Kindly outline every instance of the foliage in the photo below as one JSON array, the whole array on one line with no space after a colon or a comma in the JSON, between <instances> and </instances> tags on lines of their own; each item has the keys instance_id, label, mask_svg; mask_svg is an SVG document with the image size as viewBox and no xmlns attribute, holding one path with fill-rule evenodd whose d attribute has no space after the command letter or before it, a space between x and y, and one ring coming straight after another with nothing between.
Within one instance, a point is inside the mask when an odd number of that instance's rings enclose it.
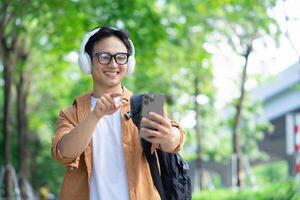
<instances>
[{"instance_id":1,"label":"foliage","mask_svg":"<svg viewBox=\"0 0 300 200\"><path fill-rule=\"evenodd\" d=\"M243 111L243 115L241 121L241 134L240 138L241 152L243 155L247 155L248 159L265 159L266 155L258 149L258 142L263 139L264 134L272 132L273 128L271 124L262 118L263 114L262 106L260 102L255 102L251 101L247 95L245 99ZM236 99L235 99L232 105L228 105L227 109L229 113L228 116L229 116L227 125L229 130L231 130L233 126L234 120L234 115L235 107L234 107Z\"/></svg>"},{"instance_id":2,"label":"foliage","mask_svg":"<svg viewBox=\"0 0 300 200\"><path fill-rule=\"evenodd\" d=\"M287 182L283 182L271 184L255 190L244 190L238 191L226 190L204 191L196 193L193 194L193 200L204 200L208 199L213 200L220 200L218 199L227 200L253 200L251 199L260 200L299 200L300 196L297 184L293 181L289 181Z\"/></svg>"},{"instance_id":3,"label":"foliage","mask_svg":"<svg viewBox=\"0 0 300 200\"><path fill-rule=\"evenodd\" d=\"M135 92L166 92L169 112L171 117L180 122L184 118L189 120L195 117L194 104L196 99L206 99L200 106L200 124L203 137L204 160L225 160L230 153L230 136L221 129L227 126L215 112L215 89L213 83L213 68L211 60L211 53L204 47L209 43L217 45L219 37L213 38L216 34L225 37L229 42L233 42L235 37L231 37L233 32L242 29L242 34L258 32L270 33L269 26L275 23L267 15L267 8L274 5L275 1L222 0L210 1L182 1L178 0L170 1L150 1L132 0L128 1L110 0L93 1L89 0L71 1L50 0L44 1L37 0L27 1L13 0L9 2L10 10L17 14L17 20L9 25L6 30L17 32L27 45L29 54L28 62L20 64L29 76L28 116L29 120L29 147L32 160L31 167L31 181L36 189L47 184L52 192L57 194L62 180L64 168L51 159L50 151L51 139L55 131L55 123L60 110L72 104L74 98L92 88L90 76L82 75L77 65L70 56L78 51L83 34L95 27L106 25L127 29L135 45L137 65L135 74L124 81L125 85ZM244 129L248 131L244 141L247 147L244 152L252 155L256 140L261 138L261 130L256 134L252 134L257 130L253 125L255 117L251 114L255 110L253 105L246 106ZM195 159L195 132L191 125L188 129L187 147L185 154L187 159ZM15 127L13 133L13 164L18 166ZM3 106L3 79L0 78L0 105L1 111ZM195 94L195 87L199 88L200 94ZM233 29L227 30L228 23Z\"/></svg>"},{"instance_id":4,"label":"foliage","mask_svg":"<svg viewBox=\"0 0 300 200\"><path fill-rule=\"evenodd\" d=\"M101 25L107 25L120 27L125 26L130 30L131 36L136 45L137 52L143 52L143 56L152 57L153 52L153 48L146 48L150 45L155 46L155 41L163 37L164 33L159 23L159 18L157 14L153 9L149 1L131 1L133 6L129 7L122 1L107 2L100 6L96 1L46 1L40 2L39 0L27 2L23 4L19 1L14 1L4 2L0 4L0 9L7 3L12 14L16 14L17 23L12 22L9 27L6 27L6 31L14 30L17 35L25 40L23 44L27 44L29 55L28 62L20 64L30 76L29 82L30 92L28 99L29 137L29 147L32 159L31 166L31 179L35 189L47 183L51 191L58 193L59 187L56 185L61 182L64 168L53 161L50 154L51 140L55 127L55 123L60 109L72 104L74 98L86 91L91 89L91 82L90 77L80 75L78 66L68 60L68 55L78 49L82 37L84 33L93 28ZM13 161L14 165L18 165L16 145L13 145ZM11 136L14 142L17 140L15 127ZM151 66L148 62L152 60L146 59L140 62ZM120 13L118 8L123 9L128 8L130 9ZM148 28L144 29L144 22L148 22ZM50 167L54 173L47 173ZM151 35L151 37L145 37L145 35ZM138 61L140 56L136 55ZM11 35L6 32L8 37Z\"/></svg>"},{"instance_id":5,"label":"foliage","mask_svg":"<svg viewBox=\"0 0 300 200\"><path fill-rule=\"evenodd\" d=\"M284 161L279 161L277 162L264 164L256 166L252 168L254 176L256 177L257 184L260 185L264 185L270 183L283 182L287 180L288 178L288 164Z\"/></svg>"}]
</instances>

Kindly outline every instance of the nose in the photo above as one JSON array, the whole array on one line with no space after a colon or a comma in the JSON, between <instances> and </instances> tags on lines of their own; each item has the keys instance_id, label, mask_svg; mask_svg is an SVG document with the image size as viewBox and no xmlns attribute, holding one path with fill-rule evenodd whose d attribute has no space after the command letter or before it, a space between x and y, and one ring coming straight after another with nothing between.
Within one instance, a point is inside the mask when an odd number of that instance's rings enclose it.
<instances>
[{"instance_id":1,"label":"nose","mask_svg":"<svg viewBox=\"0 0 300 200\"><path fill-rule=\"evenodd\" d=\"M110 64L109 62L109 67L113 68L117 68L118 66L118 65L115 60L116 59L112 58Z\"/></svg>"}]
</instances>

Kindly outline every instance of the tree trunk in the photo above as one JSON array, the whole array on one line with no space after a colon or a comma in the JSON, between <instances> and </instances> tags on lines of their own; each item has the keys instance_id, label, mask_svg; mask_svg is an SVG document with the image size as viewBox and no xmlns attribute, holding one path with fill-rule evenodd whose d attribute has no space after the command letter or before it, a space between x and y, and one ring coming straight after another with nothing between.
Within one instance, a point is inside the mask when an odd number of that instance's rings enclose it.
<instances>
[{"instance_id":1,"label":"tree trunk","mask_svg":"<svg viewBox=\"0 0 300 200\"><path fill-rule=\"evenodd\" d=\"M240 155L241 157L240 142L240 125L242 114L243 103L245 94L245 84L247 77L247 73L248 59L250 54L252 50L252 46L247 46L247 48L246 52L244 56L245 60L245 63L243 68L241 84L240 91L240 97L238 103L236 107L236 113L234 122L233 137L233 155L236 159L236 180L235 182L237 187L241 187L241 162Z\"/></svg>"},{"instance_id":2,"label":"tree trunk","mask_svg":"<svg viewBox=\"0 0 300 200\"><path fill-rule=\"evenodd\" d=\"M12 76L12 72L10 67L5 63L3 63L4 71L3 75L4 77L4 102L3 123L2 130L4 141L3 139L4 145L3 144L4 150L4 162L5 168L9 166L11 163L11 158L10 127L10 122L11 114L10 110L11 98L11 92ZM13 194L13 185L12 176L10 172L9 174L9 170L6 170L5 177L5 188L4 195L9 198L12 198Z\"/></svg>"},{"instance_id":3,"label":"tree trunk","mask_svg":"<svg viewBox=\"0 0 300 200\"><path fill-rule=\"evenodd\" d=\"M194 94L195 100L194 98L195 114L195 119L196 123L195 125L195 129L197 144L197 149L198 157L197 166L200 172L199 177L200 181L199 182L201 191L203 188L203 150L201 142L201 134L199 117L200 115L199 109L199 105L197 101L197 97L200 93L198 85L199 83L198 77L196 76L195 75L194 84Z\"/></svg>"},{"instance_id":4,"label":"tree trunk","mask_svg":"<svg viewBox=\"0 0 300 200\"><path fill-rule=\"evenodd\" d=\"M26 82L25 73L23 69L22 69L21 73L20 71L19 81L17 85L17 122L18 134L19 138L18 139L19 155L20 171L20 175L19 182L21 194L22 199L27 199L29 198L29 194L27 194L26 184L29 184L28 180L29 172L29 165L27 147L28 134L27 131L27 121L28 123L27 116L27 98L28 94L26 86Z\"/></svg>"},{"instance_id":5,"label":"tree trunk","mask_svg":"<svg viewBox=\"0 0 300 200\"><path fill-rule=\"evenodd\" d=\"M19 144L19 152L20 170L20 174L26 176L28 176L28 166L27 145L27 137L28 139L27 132L27 112L26 108L27 102L26 103L27 97L27 93L24 78L24 72L23 70L20 74L19 81L17 87L17 124L19 140L18 142Z\"/></svg>"},{"instance_id":6,"label":"tree trunk","mask_svg":"<svg viewBox=\"0 0 300 200\"><path fill-rule=\"evenodd\" d=\"M16 174L14 169L12 165L10 136L11 129L10 125L11 115L12 90L13 80L12 78L15 73L15 70L18 59L19 47L18 36L18 32L16 22L16 17L14 9L10 6L8 1L4 0L1 4L0 21L0 58L2 62L3 66L4 94L3 121L2 132L3 136L4 160L4 179L3 192L1 195L8 199L18 198L18 188L14 188L14 186L18 187L16 181Z\"/></svg>"}]
</instances>

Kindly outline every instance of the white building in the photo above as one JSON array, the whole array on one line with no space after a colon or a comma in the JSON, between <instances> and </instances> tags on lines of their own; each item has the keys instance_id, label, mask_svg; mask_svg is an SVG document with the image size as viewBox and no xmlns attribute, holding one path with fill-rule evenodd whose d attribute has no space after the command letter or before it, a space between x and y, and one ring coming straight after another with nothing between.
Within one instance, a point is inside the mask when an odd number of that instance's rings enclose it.
<instances>
[{"instance_id":1,"label":"white building","mask_svg":"<svg viewBox=\"0 0 300 200\"><path fill-rule=\"evenodd\" d=\"M261 150L262 150L269 154L273 160L287 160L289 167L289 172L291 176L294 172L295 160L295 145L297 141L295 132L296 118L298 112L300 115L300 63L298 62L280 73L264 84L263 84L252 91L254 98L262 101L265 114L265 117L271 122L274 127L273 133L269 135L266 135L260 145Z\"/></svg>"}]
</instances>

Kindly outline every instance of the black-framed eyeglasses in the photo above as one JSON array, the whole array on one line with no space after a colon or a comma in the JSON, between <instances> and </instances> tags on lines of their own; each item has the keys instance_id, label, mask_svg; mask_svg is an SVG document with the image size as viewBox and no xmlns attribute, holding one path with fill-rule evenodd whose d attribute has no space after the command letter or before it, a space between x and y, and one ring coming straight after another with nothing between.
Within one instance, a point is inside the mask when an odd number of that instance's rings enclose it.
<instances>
[{"instance_id":1,"label":"black-framed eyeglasses","mask_svg":"<svg viewBox=\"0 0 300 200\"><path fill-rule=\"evenodd\" d=\"M111 54L107 52L98 52L94 54L97 58L99 63L102 64L109 64L111 62L112 58L113 57L116 63L122 65L126 64L128 61L128 57L131 55L128 53L121 53Z\"/></svg>"}]
</instances>

